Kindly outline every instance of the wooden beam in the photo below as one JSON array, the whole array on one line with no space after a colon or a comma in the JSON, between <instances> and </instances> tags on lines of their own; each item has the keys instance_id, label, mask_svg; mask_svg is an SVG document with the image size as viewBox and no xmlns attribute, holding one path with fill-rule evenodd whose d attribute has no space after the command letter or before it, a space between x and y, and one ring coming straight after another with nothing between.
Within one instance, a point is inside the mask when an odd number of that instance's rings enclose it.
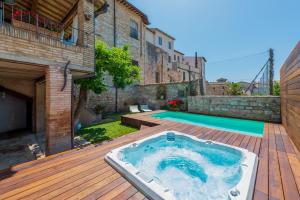
<instances>
[{"instance_id":1,"label":"wooden beam","mask_svg":"<svg viewBox=\"0 0 300 200\"><path fill-rule=\"evenodd\" d=\"M61 23L65 26L65 24L68 24L68 22L74 15L77 11L78 1L80 0L76 0L76 1L73 6L68 12L66 16L62 19Z\"/></svg>"},{"instance_id":2,"label":"wooden beam","mask_svg":"<svg viewBox=\"0 0 300 200\"><path fill-rule=\"evenodd\" d=\"M37 10L38 4L38 0L32 0L31 8L31 12L32 11L36 12Z\"/></svg>"},{"instance_id":3,"label":"wooden beam","mask_svg":"<svg viewBox=\"0 0 300 200\"><path fill-rule=\"evenodd\" d=\"M22 99L24 99L28 101L32 101L32 98L23 94L17 92L13 90L11 90L0 85L0 92L4 92L12 96Z\"/></svg>"}]
</instances>

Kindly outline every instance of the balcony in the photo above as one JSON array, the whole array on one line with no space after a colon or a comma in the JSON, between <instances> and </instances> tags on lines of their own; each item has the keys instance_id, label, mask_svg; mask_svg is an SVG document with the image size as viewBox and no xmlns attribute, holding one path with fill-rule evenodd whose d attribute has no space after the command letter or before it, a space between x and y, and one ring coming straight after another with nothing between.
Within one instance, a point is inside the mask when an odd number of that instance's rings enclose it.
<instances>
[{"instance_id":1,"label":"balcony","mask_svg":"<svg viewBox=\"0 0 300 200\"><path fill-rule=\"evenodd\" d=\"M0 13L3 15L0 18L0 40L3 41L0 45L0 52L1 58L10 59L29 62L34 61L40 64L48 64L56 62L66 63L69 59L71 62L70 68L87 71L93 71L94 34L93 31L82 30L81 28L86 27L81 23L92 23L93 19L81 20L85 17L78 12L84 12L84 9L80 9L77 2L75 5L70 2L74 0L69 0L55 7L49 2L43 2L39 1L37 6L33 9L35 1L25 0L23 1L17 1L13 4L5 3L0 2ZM91 61L85 62L85 57ZM52 11L57 8L57 12ZM58 15L59 12L64 14ZM68 5L70 7L63 7ZM65 9L64 13L61 11Z\"/></svg>"},{"instance_id":2,"label":"balcony","mask_svg":"<svg viewBox=\"0 0 300 200\"><path fill-rule=\"evenodd\" d=\"M189 66L186 64L177 62L173 62L172 65L172 70L176 71L179 70L189 70Z\"/></svg>"}]
</instances>

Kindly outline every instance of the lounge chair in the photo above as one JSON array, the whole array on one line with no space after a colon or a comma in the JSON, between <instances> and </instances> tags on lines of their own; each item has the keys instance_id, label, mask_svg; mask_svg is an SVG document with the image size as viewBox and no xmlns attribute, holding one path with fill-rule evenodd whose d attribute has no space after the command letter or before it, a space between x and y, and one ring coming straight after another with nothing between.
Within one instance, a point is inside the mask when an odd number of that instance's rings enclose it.
<instances>
[{"instance_id":1,"label":"lounge chair","mask_svg":"<svg viewBox=\"0 0 300 200\"><path fill-rule=\"evenodd\" d=\"M150 112L153 110L149 109L148 105L140 105L140 110L143 112Z\"/></svg>"},{"instance_id":2,"label":"lounge chair","mask_svg":"<svg viewBox=\"0 0 300 200\"><path fill-rule=\"evenodd\" d=\"M131 113L138 113L141 111L139 110L137 105L132 105L128 107L130 108L129 109Z\"/></svg>"}]
</instances>

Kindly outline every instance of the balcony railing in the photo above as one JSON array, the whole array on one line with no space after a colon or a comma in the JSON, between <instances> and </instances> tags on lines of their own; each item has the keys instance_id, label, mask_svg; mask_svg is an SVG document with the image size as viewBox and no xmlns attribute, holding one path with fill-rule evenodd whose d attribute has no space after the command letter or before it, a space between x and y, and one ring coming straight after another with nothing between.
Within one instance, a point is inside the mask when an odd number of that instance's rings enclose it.
<instances>
[{"instance_id":1,"label":"balcony railing","mask_svg":"<svg viewBox=\"0 0 300 200\"><path fill-rule=\"evenodd\" d=\"M57 23L51 20L32 11L24 10L15 6L6 5L0 2L0 15L3 17L0 17L0 33L18 38L25 39L42 43L53 46L53 45L58 47L75 49L80 47L83 48L89 48L88 41L93 39L93 33L88 33L72 26L68 26L66 27L62 24Z\"/></svg>"}]
</instances>

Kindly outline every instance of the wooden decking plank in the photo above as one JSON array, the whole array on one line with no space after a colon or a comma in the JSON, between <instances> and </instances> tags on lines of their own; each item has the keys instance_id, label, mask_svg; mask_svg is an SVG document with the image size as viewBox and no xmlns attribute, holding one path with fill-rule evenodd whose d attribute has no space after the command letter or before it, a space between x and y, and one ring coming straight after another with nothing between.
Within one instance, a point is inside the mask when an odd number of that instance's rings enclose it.
<instances>
[{"instance_id":1,"label":"wooden decking plank","mask_svg":"<svg viewBox=\"0 0 300 200\"><path fill-rule=\"evenodd\" d=\"M128 188L128 189L121 193L117 196L111 199L114 200L122 200L127 199L134 195L137 191L138 190L134 187L132 186Z\"/></svg>"},{"instance_id":2,"label":"wooden decking plank","mask_svg":"<svg viewBox=\"0 0 300 200\"><path fill-rule=\"evenodd\" d=\"M256 142L254 150L254 153L258 156L260 152L260 149L262 138L258 138L257 137Z\"/></svg>"},{"instance_id":3,"label":"wooden decking plank","mask_svg":"<svg viewBox=\"0 0 300 200\"><path fill-rule=\"evenodd\" d=\"M108 184L112 182L118 178L122 176L113 170L112 169L107 172L102 174L87 181L83 179L77 182L67 185L59 190L56 190L42 197L45 197L39 199L58 199L56 200L72 198L77 199L75 198L80 197L82 198Z\"/></svg>"},{"instance_id":4,"label":"wooden decking plank","mask_svg":"<svg viewBox=\"0 0 300 200\"><path fill-rule=\"evenodd\" d=\"M282 183L283 187L283 191L285 199L300 199L300 194L299 196L298 188L296 184L295 178L290 165L287 154L285 151L284 143L283 142L282 137L277 137L277 147L278 157L281 175ZM278 136L280 133L279 127L278 127L274 129L274 133L275 131Z\"/></svg>"},{"instance_id":5,"label":"wooden decking plank","mask_svg":"<svg viewBox=\"0 0 300 200\"><path fill-rule=\"evenodd\" d=\"M101 159L97 159L96 161L94 160L83 160L83 161L76 163L79 165L65 165L60 166L60 170L57 170L54 168L43 173L39 174L37 173L23 178L23 177L17 180L14 180L11 184L3 185L1 189L0 190L1 194L6 193L6 195L8 195L7 191L14 190L16 187L19 190L23 189L24 190L31 188L29 187L34 187L38 185L43 183L43 179L46 177L47 181L52 179L51 178L55 179L57 177L61 174L63 174L67 171L72 170L70 171L75 170L79 168L76 166L86 165L89 161L93 162L90 164L97 162L97 161L101 163ZM75 169L72 168L75 167Z\"/></svg>"},{"instance_id":6,"label":"wooden decking plank","mask_svg":"<svg viewBox=\"0 0 300 200\"><path fill-rule=\"evenodd\" d=\"M107 193L99 198L96 198L100 200L105 200L112 199L116 197L120 194L132 186L131 185L129 182L126 182L122 184L115 188L115 190L112 190Z\"/></svg>"},{"instance_id":7,"label":"wooden decking plank","mask_svg":"<svg viewBox=\"0 0 300 200\"><path fill-rule=\"evenodd\" d=\"M59 189L65 186L73 183L83 178L87 181L89 177L95 177L101 173L105 170L109 170L109 167L103 167L103 165L95 166L92 165L91 168L82 168L82 171L77 173L77 174L70 177L65 177L64 175L61 179L57 179L56 182L52 183L50 181L45 184L39 186L40 188L37 192L33 192L29 195L21 199L26 199L30 200L31 199L35 199L42 196L47 194L51 192Z\"/></svg>"},{"instance_id":8,"label":"wooden decking plank","mask_svg":"<svg viewBox=\"0 0 300 200\"><path fill-rule=\"evenodd\" d=\"M160 132L173 130L183 132L203 139L216 141L245 148L259 155L259 164L255 186L255 190L253 199L257 200L272 199L299 199L300 187L300 156L299 152L281 125L266 123L263 138L255 137L213 129L170 121L151 118L145 112L137 116L133 115L133 120L149 122L154 122L158 125L122 137L96 147L91 147L77 151L73 151L52 157L47 160L28 163L13 167L15 174L12 176L0 181L0 195L6 195L12 199L20 198L25 199L119 199L143 200L147 198L122 177L103 160L103 156L112 149L141 139ZM105 173L100 171L104 169Z\"/></svg>"},{"instance_id":9,"label":"wooden decking plank","mask_svg":"<svg viewBox=\"0 0 300 200\"><path fill-rule=\"evenodd\" d=\"M143 200L145 198L143 194L139 192L138 192L129 198L127 199L130 200Z\"/></svg>"},{"instance_id":10,"label":"wooden decking plank","mask_svg":"<svg viewBox=\"0 0 300 200\"><path fill-rule=\"evenodd\" d=\"M256 178L255 189L253 199L256 200L268 200L269 198L269 188L268 183L269 185L268 177L269 179L268 152L268 143L269 131L268 124L265 124L264 131L265 134L264 134L262 142L260 147L259 160L258 169Z\"/></svg>"},{"instance_id":11,"label":"wooden decking plank","mask_svg":"<svg viewBox=\"0 0 300 200\"><path fill-rule=\"evenodd\" d=\"M234 134L227 142L227 144L232 145L236 139L239 135L239 134L234 133Z\"/></svg>"},{"instance_id":12,"label":"wooden decking plank","mask_svg":"<svg viewBox=\"0 0 300 200\"><path fill-rule=\"evenodd\" d=\"M296 153L297 155L296 149L295 151L292 143L288 137L286 131L285 133L284 127L280 126L279 127L280 135L281 135L284 146L287 151L286 154L287 152L288 159L293 173L298 190L299 195L300 193L300 160L298 159Z\"/></svg>"},{"instance_id":13,"label":"wooden decking plank","mask_svg":"<svg viewBox=\"0 0 300 200\"><path fill-rule=\"evenodd\" d=\"M234 136L234 134L229 132L226 132L225 136L226 134L226 136L217 141L225 144L226 144L230 138Z\"/></svg>"},{"instance_id":14,"label":"wooden decking plank","mask_svg":"<svg viewBox=\"0 0 300 200\"><path fill-rule=\"evenodd\" d=\"M255 147L257 139L257 137L251 137L251 138L246 148L248 151L254 152Z\"/></svg>"},{"instance_id":15,"label":"wooden decking plank","mask_svg":"<svg viewBox=\"0 0 300 200\"><path fill-rule=\"evenodd\" d=\"M247 135L245 135L244 138L239 146L242 148L246 149L246 146L247 148L249 141L250 143L251 136Z\"/></svg>"},{"instance_id":16,"label":"wooden decking plank","mask_svg":"<svg viewBox=\"0 0 300 200\"><path fill-rule=\"evenodd\" d=\"M112 190L118 186L122 184L127 181L122 177L120 177L110 183L101 188L100 188L93 192L89 193L86 194L89 194L81 199L85 200L91 200L96 199L102 196L108 192ZM76 196L71 197L74 199L75 197Z\"/></svg>"},{"instance_id":17,"label":"wooden decking plank","mask_svg":"<svg viewBox=\"0 0 300 200\"><path fill-rule=\"evenodd\" d=\"M63 172L44 178L34 182L23 185L23 187L19 187L15 189L13 189L8 192L4 193L0 195L0 198L7 198L11 197L16 199L17 198L23 198L28 195L36 192L42 188L45 187L49 187L65 179L66 178L70 178L76 174L77 173L83 172L83 169L89 165L95 166L98 162L100 166L104 166L104 164L103 159L99 158L90 163L86 163L85 165L81 165ZM91 168L87 168L88 171Z\"/></svg>"},{"instance_id":18,"label":"wooden decking plank","mask_svg":"<svg viewBox=\"0 0 300 200\"><path fill-rule=\"evenodd\" d=\"M268 157L269 161L269 197L272 199L284 199L283 194L281 179L281 175L280 172L278 159L277 152L276 144L276 140L274 132L274 126L271 124L269 124L269 153Z\"/></svg>"},{"instance_id":19,"label":"wooden decking plank","mask_svg":"<svg viewBox=\"0 0 300 200\"><path fill-rule=\"evenodd\" d=\"M242 142L245 137L245 135L243 135L239 134L238 136L232 144L233 146L240 147L241 142Z\"/></svg>"},{"instance_id":20,"label":"wooden decking plank","mask_svg":"<svg viewBox=\"0 0 300 200\"><path fill-rule=\"evenodd\" d=\"M220 139L224 137L224 134L227 134L223 131L218 131L214 132L214 133L210 139L210 140L214 141L218 141L216 140Z\"/></svg>"},{"instance_id":21,"label":"wooden decking plank","mask_svg":"<svg viewBox=\"0 0 300 200\"><path fill-rule=\"evenodd\" d=\"M204 127L200 127L202 128L194 135L197 137L201 139L204 139L205 135L210 133L209 132L209 131L213 131L209 129Z\"/></svg>"}]
</instances>

